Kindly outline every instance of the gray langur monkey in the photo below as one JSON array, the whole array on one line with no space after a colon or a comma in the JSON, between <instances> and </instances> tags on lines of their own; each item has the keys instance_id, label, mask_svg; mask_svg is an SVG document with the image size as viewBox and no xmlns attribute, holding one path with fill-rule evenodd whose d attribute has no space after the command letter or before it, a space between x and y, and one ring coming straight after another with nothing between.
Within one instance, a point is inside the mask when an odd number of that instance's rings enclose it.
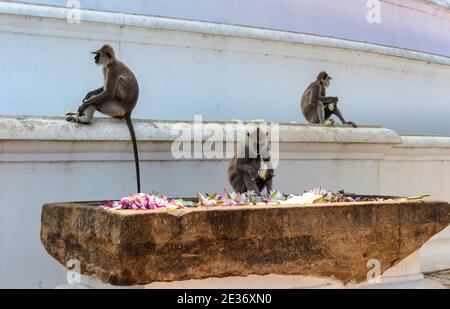
<instances>
[{"instance_id":1,"label":"gray langur monkey","mask_svg":"<svg viewBox=\"0 0 450 309\"><path fill-rule=\"evenodd\" d=\"M261 195L261 193L265 188L269 194L272 190L272 180L274 176L274 171L271 167L266 170L264 176L259 173L264 164L270 165L270 153L268 147L269 137L269 133L262 130L259 127L251 133L247 133L245 142L241 145L244 149L241 148L236 157L231 160L228 170L228 175L229 181L235 192L244 193L251 191L255 192L257 195Z\"/></svg>"},{"instance_id":2,"label":"gray langur monkey","mask_svg":"<svg viewBox=\"0 0 450 309\"><path fill-rule=\"evenodd\" d=\"M78 114L70 113L66 114L66 120L68 121L86 124L92 123L94 113L97 111L114 118L121 119L125 119L130 133L133 146L137 181L137 193L141 193L139 160L138 151L135 133L131 118L131 114L138 101L139 93L139 87L137 79L131 70L122 62L117 59L113 48L109 45L105 45L100 49L93 52L95 63L103 67L104 83L103 87L92 91L87 94L78 109Z\"/></svg>"},{"instance_id":3,"label":"gray langur monkey","mask_svg":"<svg viewBox=\"0 0 450 309\"><path fill-rule=\"evenodd\" d=\"M314 124L327 124L327 121L334 125L334 121L330 117L335 114L340 120L344 124L350 125L356 128L358 126L351 121L347 122L343 116L337 105L339 99L336 97L326 97L326 90L330 85L331 77L325 72L320 72L314 82L307 88L302 97L301 106L302 113L309 123Z\"/></svg>"}]
</instances>

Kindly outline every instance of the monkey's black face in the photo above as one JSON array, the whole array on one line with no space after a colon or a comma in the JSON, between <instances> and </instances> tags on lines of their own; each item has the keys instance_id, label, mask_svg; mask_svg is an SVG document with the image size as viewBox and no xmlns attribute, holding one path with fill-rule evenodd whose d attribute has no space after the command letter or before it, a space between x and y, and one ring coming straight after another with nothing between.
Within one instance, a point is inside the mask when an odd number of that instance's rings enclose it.
<instances>
[{"instance_id":1,"label":"monkey's black face","mask_svg":"<svg viewBox=\"0 0 450 309\"><path fill-rule=\"evenodd\" d=\"M94 59L95 63L98 64L99 64L100 58L100 54L98 53L96 53Z\"/></svg>"}]
</instances>

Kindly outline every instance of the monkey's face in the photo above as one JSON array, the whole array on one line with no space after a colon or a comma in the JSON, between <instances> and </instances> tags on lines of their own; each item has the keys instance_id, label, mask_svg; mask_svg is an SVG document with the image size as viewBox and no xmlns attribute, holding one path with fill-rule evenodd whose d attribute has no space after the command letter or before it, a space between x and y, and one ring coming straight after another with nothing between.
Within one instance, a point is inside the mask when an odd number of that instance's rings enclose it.
<instances>
[{"instance_id":1,"label":"monkey's face","mask_svg":"<svg viewBox=\"0 0 450 309\"><path fill-rule=\"evenodd\" d=\"M94 60L96 64L101 66L105 66L111 63L112 61L112 57L109 53L100 51L93 52L94 56Z\"/></svg>"},{"instance_id":2,"label":"monkey's face","mask_svg":"<svg viewBox=\"0 0 450 309\"><path fill-rule=\"evenodd\" d=\"M100 53L94 53L95 57L94 58L95 63L98 64L99 64L100 58Z\"/></svg>"},{"instance_id":3,"label":"monkey's face","mask_svg":"<svg viewBox=\"0 0 450 309\"><path fill-rule=\"evenodd\" d=\"M323 86L328 88L330 85L331 81L331 77L328 76L322 80L322 84Z\"/></svg>"},{"instance_id":4,"label":"monkey's face","mask_svg":"<svg viewBox=\"0 0 450 309\"><path fill-rule=\"evenodd\" d=\"M96 56L94 56L94 60L97 65L99 65L106 66L115 61L115 54L114 50L111 46L106 44L101 48L100 49L93 52L91 53Z\"/></svg>"},{"instance_id":5,"label":"monkey's face","mask_svg":"<svg viewBox=\"0 0 450 309\"><path fill-rule=\"evenodd\" d=\"M253 130L247 134L248 138L250 156L255 158L259 157L263 158L270 157L269 150L269 139L270 141L269 133L267 129L258 127L256 130Z\"/></svg>"},{"instance_id":6,"label":"monkey's face","mask_svg":"<svg viewBox=\"0 0 450 309\"><path fill-rule=\"evenodd\" d=\"M94 54L94 62L98 65L105 65L104 60L103 56L102 58L102 53L100 51L96 51L91 54Z\"/></svg>"}]
</instances>

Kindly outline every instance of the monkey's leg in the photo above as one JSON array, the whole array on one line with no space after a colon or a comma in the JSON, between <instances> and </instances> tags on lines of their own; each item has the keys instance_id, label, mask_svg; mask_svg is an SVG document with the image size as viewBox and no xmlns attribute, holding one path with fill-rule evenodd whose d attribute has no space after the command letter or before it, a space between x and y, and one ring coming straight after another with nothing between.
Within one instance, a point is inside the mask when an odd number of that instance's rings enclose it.
<instances>
[{"instance_id":1,"label":"monkey's leg","mask_svg":"<svg viewBox=\"0 0 450 309\"><path fill-rule=\"evenodd\" d=\"M104 114L114 118L124 118L126 113L125 109L120 102L116 101L110 101L108 102L102 103L98 108L99 111Z\"/></svg>"},{"instance_id":2,"label":"monkey's leg","mask_svg":"<svg viewBox=\"0 0 450 309\"><path fill-rule=\"evenodd\" d=\"M252 178L249 174L244 174L243 176L244 182L246 186L247 191L253 191L256 193L254 194L260 195L261 193L256 183L256 180Z\"/></svg>"},{"instance_id":3,"label":"monkey's leg","mask_svg":"<svg viewBox=\"0 0 450 309\"><path fill-rule=\"evenodd\" d=\"M233 190L237 193L244 193L248 191L242 178L240 177L236 177L231 183Z\"/></svg>"},{"instance_id":4,"label":"monkey's leg","mask_svg":"<svg viewBox=\"0 0 450 309\"><path fill-rule=\"evenodd\" d=\"M319 118L317 114L317 104L308 104L304 106L304 115L309 124L319 124L320 122Z\"/></svg>"},{"instance_id":5,"label":"monkey's leg","mask_svg":"<svg viewBox=\"0 0 450 309\"><path fill-rule=\"evenodd\" d=\"M350 121L350 122L345 121L345 120L341 112L337 106L335 106L334 114L339 118L342 123L342 124L346 124L351 125L356 128L357 126L356 124Z\"/></svg>"},{"instance_id":6,"label":"monkey's leg","mask_svg":"<svg viewBox=\"0 0 450 309\"><path fill-rule=\"evenodd\" d=\"M324 105L333 104L337 104L339 100L339 98L337 97L321 97L320 100Z\"/></svg>"},{"instance_id":7,"label":"monkey's leg","mask_svg":"<svg viewBox=\"0 0 450 309\"><path fill-rule=\"evenodd\" d=\"M84 102L90 98L95 95L97 95L103 92L104 91L104 87L100 87L102 88L99 88L95 90L88 92L84 99L83 98L83 102Z\"/></svg>"},{"instance_id":8,"label":"monkey's leg","mask_svg":"<svg viewBox=\"0 0 450 309\"><path fill-rule=\"evenodd\" d=\"M319 121L320 124L324 124L326 119L325 114L325 110L324 105L323 103L319 101L317 104L317 114Z\"/></svg>"},{"instance_id":9,"label":"monkey's leg","mask_svg":"<svg viewBox=\"0 0 450 309\"><path fill-rule=\"evenodd\" d=\"M78 122L84 124L91 124L93 119L93 116L96 110L96 108L93 104L92 106L89 106L85 109L84 114L79 117Z\"/></svg>"}]
</instances>

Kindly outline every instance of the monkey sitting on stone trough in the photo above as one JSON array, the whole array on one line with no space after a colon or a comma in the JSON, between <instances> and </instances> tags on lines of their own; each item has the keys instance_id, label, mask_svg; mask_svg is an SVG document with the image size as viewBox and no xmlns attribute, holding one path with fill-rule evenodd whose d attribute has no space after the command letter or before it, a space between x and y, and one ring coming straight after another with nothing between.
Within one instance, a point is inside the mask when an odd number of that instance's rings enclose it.
<instances>
[{"instance_id":1,"label":"monkey sitting on stone trough","mask_svg":"<svg viewBox=\"0 0 450 309\"><path fill-rule=\"evenodd\" d=\"M301 106L302 113L309 123L314 124L334 124L334 121L329 118L333 115L337 116L343 124L350 125L356 128L358 126L351 121L347 122L343 116L337 105L338 101L338 97L326 97L326 90L330 85L331 77L325 72L320 72L314 82L307 88L302 97Z\"/></svg>"},{"instance_id":2,"label":"monkey sitting on stone trough","mask_svg":"<svg viewBox=\"0 0 450 309\"><path fill-rule=\"evenodd\" d=\"M94 52L94 60L96 64L103 67L104 83L103 87L89 92L85 97L76 114L72 113L66 114L66 120L79 123L86 124L92 123L94 113L97 111L114 118L121 119L125 119L129 130L133 146L135 161L137 184L137 193L141 193L139 162L137 144L134 130L131 118L131 114L138 100L139 94L139 86L136 78L132 71L122 62L118 60L112 47L106 44L102 48Z\"/></svg>"},{"instance_id":3,"label":"monkey sitting on stone trough","mask_svg":"<svg viewBox=\"0 0 450 309\"><path fill-rule=\"evenodd\" d=\"M247 133L245 142L240 146L241 148L236 157L231 160L228 170L228 175L229 181L235 192L240 193L244 193L252 191L259 196L264 189L267 189L268 195L272 190L272 180L274 176L274 170L271 168L265 169L261 175L261 168L266 164L270 164L270 155L268 147L269 133L262 130L259 127L250 133Z\"/></svg>"}]
</instances>

